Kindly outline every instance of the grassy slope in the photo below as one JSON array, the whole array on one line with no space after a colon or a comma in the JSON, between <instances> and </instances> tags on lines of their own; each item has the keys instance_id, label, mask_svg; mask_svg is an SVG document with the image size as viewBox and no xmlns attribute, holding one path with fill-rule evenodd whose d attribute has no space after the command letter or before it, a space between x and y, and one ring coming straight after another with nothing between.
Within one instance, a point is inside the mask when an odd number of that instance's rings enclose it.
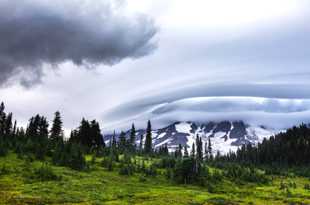
<instances>
[{"instance_id":1,"label":"grassy slope","mask_svg":"<svg viewBox=\"0 0 310 205\"><path fill-rule=\"evenodd\" d=\"M41 182L37 180L31 180L27 174L29 172L23 160L17 159L15 155L11 154L8 156L0 159L0 169L4 164L10 172L0 175L0 204L10 204L14 205L23 204L112 204L117 204L161 205L165 204L174 205L236 204L310 204L310 192L303 188L305 183L309 183L308 179L297 177L286 178L274 177L274 180L268 185L260 185L250 184L238 185L226 180L216 186L216 193L209 193L206 188L191 186L182 186L170 184L162 175L152 179L148 178L146 182L141 182L138 175L128 177L118 175L117 171L111 172L106 171L98 165L94 166L91 171L85 172L79 172L63 167L53 167L53 170L63 179L56 181ZM296 182L297 189L290 189L290 193L279 189L281 181L290 182ZM35 162L31 164L30 169L41 166L41 162Z\"/></svg>"}]
</instances>

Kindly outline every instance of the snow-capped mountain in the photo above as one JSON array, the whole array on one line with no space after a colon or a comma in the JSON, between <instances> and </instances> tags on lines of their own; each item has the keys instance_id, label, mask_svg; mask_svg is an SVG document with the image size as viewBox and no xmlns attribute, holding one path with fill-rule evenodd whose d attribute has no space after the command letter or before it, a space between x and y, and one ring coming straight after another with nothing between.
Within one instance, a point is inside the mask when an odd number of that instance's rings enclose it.
<instances>
[{"instance_id":1,"label":"snow-capped mountain","mask_svg":"<svg viewBox=\"0 0 310 205\"><path fill-rule=\"evenodd\" d=\"M203 124L204 123L186 122L177 122L170 125L166 127L152 131L153 145L155 149L161 147L159 146L167 145L170 151L174 151L180 143L183 146L187 146L190 151L192 146L195 141L197 135L199 135L204 143L208 141L209 137L211 142L213 151L215 154L218 151L223 154L227 153L230 151L236 151L240 145L247 144L247 143L256 144L266 138L267 138L279 132L276 130L267 128L263 126L252 126L247 124L242 121L224 121L220 122L210 122ZM145 130L137 130L136 134L137 144L141 143L140 142L140 136L143 135L145 136ZM103 139L107 142L111 139L112 135L105 135ZM126 132L126 137L129 137L130 130ZM120 137L117 134L116 138Z\"/></svg>"}]
</instances>

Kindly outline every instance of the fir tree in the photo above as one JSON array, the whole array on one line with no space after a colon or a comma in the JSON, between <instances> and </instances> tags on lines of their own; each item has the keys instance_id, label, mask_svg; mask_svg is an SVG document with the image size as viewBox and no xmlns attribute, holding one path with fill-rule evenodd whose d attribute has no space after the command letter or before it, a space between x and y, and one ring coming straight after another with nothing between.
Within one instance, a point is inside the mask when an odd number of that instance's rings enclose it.
<instances>
[{"instance_id":1,"label":"fir tree","mask_svg":"<svg viewBox=\"0 0 310 205\"><path fill-rule=\"evenodd\" d=\"M12 113L10 113L6 116L5 120L4 131L4 136L5 134L8 138L12 133L13 129L12 117Z\"/></svg>"},{"instance_id":2,"label":"fir tree","mask_svg":"<svg viewBox=\"0 0 310 205\"><path fill-rule=\"evenodd\" d=\"M120 135L119 140L118 147L121 154L122 154L126 151L124 150L127 148L126 144L127 146L126 138L126 134L122 131Z\"/></svg>"},{"instance_id":3,"label":"fir tree","mask_svg":"<svg viewBox=\"0 0 310 205\"><path fill-rule=\"evenodd\" d=\"M187 145L185 145L184 148L184 158L185 158L189 157L188 148L187 150Z\"/></svg>"},{"instance_id":4,"label":"fir tree","mask_svg":"<svg viewBox=\"0 0 310 205\"><path fill-rule=\"evenodd\" d=\"M192 144L191 157L194 158L195 158L196 154L195 143Z\"/></svg>"},{"instance_id":5,"label":"fir tree","mask_svg":"<svg viewBox=\"0 0 310 205\"><path fill-rule=\"evenodd\" d=\"M211 160L213 156L212 153L212 148L211 139L212 138L208 137L208 156Z\"/></svg>"},{"instance_id":6,"label":"fir tree","mask_svg":"<svg viewBox=\"0 0 310 205\"><path fill-rule=\"evenodd\" d=\"M178 158L182 158L182 149L183 149L181 144L180 143L176 151L175 152L175 157Z\"/></svg>"},{"instance_id":7,"label":"fir tree","mask_svg":"<svg viewBox=\"0 0 310 205\"><path fill-rule=\"evenodd\" d=\"M136 139L136 132L134 124L132 124L132 127L130 133L130 145L132 150L130 150L134 152L135 150L136 143L135 145Z\"/></svg>"},{"instance_id":8,"label":"fir tree","mask_svg":"<svg viewBox=\"0 0 310 205\"><path fill-rule=\"evenodd\" d=\"M3 137L4 133L5 125L5 121L6 115L4 111L5 109L5 108L3 101L0 105L0 137Z\"/></svg>"},{"instance_id":9,"label":"fir tree","mask_svg":"<svg viewBox=\"0 0 310 205\"><path fill-rule=\"evenodd\" d=\"M139 151L142 152L143 148L143 141L144 137L141 133L140 138Z\"/></svg>"},{"instance_id":10,"label":"fir tree","mask_svg":"<svg viewBox=\"0 0 310 205\"><path fill-rule=\"evenodd\" d=\"M99 124L97 121L93 120L92 122L91 120L90 126L90 130L89 132L90 136L89 136L91 143L91 147L96 148L96 149L100 147L104 147L105 145Z\"/></svg>"},{"instance_id":11,"label":"fir tree","mask_svg":"<svg viewBox=\"0 0 310 205\"><path fill-rule=\"evenodd\" d=\"M196 142L197 154L196 156L199 161L202 161L203 160L203 156L202 143L201 136L200 138L198 134L196 137Z\"/></svg>"},{"instance_id":12,"label":"fir tree","mask_svg":"<svg viewBox=\"0 0 310 205\"><path fill-rule=\"evenodd\" d=\"M152 151L152 141L151 124L150 119L147 124L146 135L145 143L144 147L144 151L146 154L150 154Z\"/></svg>"},{"instance_id":13,"label":"fir tree","mask_svg":"<svg viewBox=\"0 0 310 205\"><path fill-rule=\"evenodd\" d=\"M55 111L55 116L53 122L52 127L50 131L50 138L52 142L56 144L57 142L58 144L58 142L63 140L63 134L62 123L63 125L61 118L60 112L58 110L56 113Z\"/></svg>"}]
</instances>

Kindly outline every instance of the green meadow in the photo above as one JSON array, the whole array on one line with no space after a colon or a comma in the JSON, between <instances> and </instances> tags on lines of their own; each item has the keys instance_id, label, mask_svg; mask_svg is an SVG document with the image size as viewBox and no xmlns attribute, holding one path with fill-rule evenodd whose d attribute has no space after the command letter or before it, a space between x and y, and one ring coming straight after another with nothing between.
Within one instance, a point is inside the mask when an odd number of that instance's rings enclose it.
<instances>
[{"instance_id":1,"label":"green meadow","mask_svg":"<svg viewBox=\"0 0 310 205\"><path fill-rule=\"evenodd\" d=\"M247 204L255 205L310 204L309 179L291 174L284 176L268 175L269 182L264 184L235 181L224 177L224 179L212 185L212 189L203 186L183 185L178 185L166 179L164 170L159 170L158 174L154 177L144 177L140 174L135 174L131 176L124 176L120 175L117 167L112 171L107 171L101 164L102 159L98 157L95 161L91 161L91 157L87 157L87 161L89 168L85 171L75 171L69 168L65 167L54 166L48 162L32 161L17 158L15 154L10 153L9 155L0 158L0 204L14 205L31 204L49 204L86 205L90 204L125 205L161 205L165 204L172 205L243 205ZM48 171L39 172L41 169L47 169Z\"/></svg>"}]
</instances>

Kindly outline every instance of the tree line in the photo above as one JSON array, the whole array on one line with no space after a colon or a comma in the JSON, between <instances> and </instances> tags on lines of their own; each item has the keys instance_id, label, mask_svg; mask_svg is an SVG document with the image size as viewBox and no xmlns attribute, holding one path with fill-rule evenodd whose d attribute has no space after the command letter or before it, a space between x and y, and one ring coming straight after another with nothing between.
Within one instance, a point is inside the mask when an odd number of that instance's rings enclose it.
<instances>
[{"instance_id":1,"label":"tree line","mask_svg":"<svg viewBox=\"0 0 310 205\"><path fill-rule=\"evenodd\" d=\"M221 160L228 161L232 162L245 163L257 165L263 165L286 166L304 166L310 164L310 127L305 124L301 124L303 125L293 127L284 132L272 136L268 139L265 138L262 142L255 146L251 144L244 145L235 153L232 152L225 156L218 157Z\"/></svg>"},{"instance_id":2,"label":"tree line","mask_svg":"<svg viewBox=\"0 0 310 205\"><path fill-rule=\"evenodd\" d=\"M50 160L54 165L65 166L78 170L86 170L92 165L85 161L85 155L92 155L91 163L95 163L98 157L103 160L99 162L107 171L118 170L121 175L130 175L141 172L143 176L156 176L159 170L165 170L166 177L176 183L189 184L210 185L209 181L220 180L223 176L237 178L241 180L266 182L266 179L251 165L271 165L275 164L284 165L307 165L310 161L310 128L305 125L295 127L277 135L265 140L256 146L249 144L242 146L236 153L232 152L226 155L213 154L211 137L207 142L203 142L201 136L197 135L190 151L188 146L179 145L173 152L169 152L167 144L154 148L152 141L152 128L151 121L147 122L145 135L138 136L134 123L132 125L128 136L122 131L118 138L114 132L110 140L104 141L99 123L95 120L82 119L79 126L71 131L69 139L65 139L62 118L60 112L56 111L50 127L47 118L38 114L30 118L26 128L18 127L12 113L6 113L4 103L0 103L0 156L4 156L10 151L15 152L18 157L33 160ZM225 172L209 172L209 166L214 165L224 161Z\"/></svg>"}]
</instances>

